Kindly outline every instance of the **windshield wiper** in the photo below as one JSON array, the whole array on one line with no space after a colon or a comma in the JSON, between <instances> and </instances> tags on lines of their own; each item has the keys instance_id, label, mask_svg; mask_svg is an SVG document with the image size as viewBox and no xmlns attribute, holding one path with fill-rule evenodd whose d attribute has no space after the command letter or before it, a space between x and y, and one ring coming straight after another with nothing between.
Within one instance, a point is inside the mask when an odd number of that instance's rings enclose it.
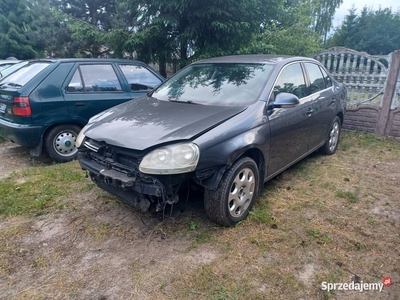
<instances>
[{"instance_id":1,"label":"windshield wiper","mask_svg":"<svg viewBox=\"0 0 400 300\"><path fill-rule=\"evenodd\" d=\"M191 100L181 101L183 100L178 100L168 99L168 101L173 102L185 103L194 104L198 105L200 103L196 103Z\"/></svg>"}]
</instances>

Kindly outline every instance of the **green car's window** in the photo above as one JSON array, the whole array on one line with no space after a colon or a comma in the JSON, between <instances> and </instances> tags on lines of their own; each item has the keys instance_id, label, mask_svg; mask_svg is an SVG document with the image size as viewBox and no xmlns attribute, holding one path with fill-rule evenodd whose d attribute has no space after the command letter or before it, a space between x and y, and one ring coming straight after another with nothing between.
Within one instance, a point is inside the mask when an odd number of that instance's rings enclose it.
<instances>
[{"instance_id":1,"label":"green car's window","mask_svg":"<svg viewBox=\"0 0 400 300\"><path fill-rule=\"evenodd\" d=\"M22 87L23 86L27 83L34 77L43 70L51 64L47 62L36 62L34 63L29 63L13 73L8 76L2 80L1 84L4 85L8 84L14 86Z\"/></svg>"},{"instance_id":2,"label":"green car's window","mask_svg":"<svg viewBox=\"0 0 400 300\"><path fill-rule=\"evenodd\" d=\"M127 80L127 81L131 88L131 92L144 91L150 90L159 85L162 81L157 77L149 70L142 66L132 65L120 65L120 67Z\"/></svg>"},{"instance_id":3,"label":"green car's window","mask_svg":"<svg viewBox=\"0 0 400 300\"><path fill-rule=\"evenodd\" d=\"M122 91L121 85L115 72L111 64L101 64L97 65L89 64L87 65L80 65L75 72L70 82L67 87L67 92L76 92L80 93L85 92L93 93L104 92L109 92Z\"/></svg>"},{"instance_id":4,"label":"green car's window","mask_svg":"<svg viewBox=\"0 0 400 300\"><path fill-rule=\"evenodd\" d=\"M67 88L67 91L70 92L84 92L84 89L82 81L80 71L79 73L79 69L77 69L74 74Z\"/></svg>"}]
</instances>

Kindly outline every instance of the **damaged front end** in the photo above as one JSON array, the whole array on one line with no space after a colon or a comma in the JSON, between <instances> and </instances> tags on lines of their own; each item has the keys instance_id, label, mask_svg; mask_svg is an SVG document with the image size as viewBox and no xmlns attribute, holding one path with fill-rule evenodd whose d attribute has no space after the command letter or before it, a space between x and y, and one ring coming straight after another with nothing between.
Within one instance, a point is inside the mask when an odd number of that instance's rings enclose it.
<instances>
[{"instance_id":1,"label":"damaged front end","mask_svg":"<svg viewBox=\"0 0 400 300\"><path fill-rule=\"evenodd\" d=\"M82 169L86 170L92 181L102 189L117 197L128 204L142 211L147 211L153 204L156 211L160 211L164 209L167 204L173 205L179 201L179 191L183 183L189 182L195 176L195 172L181 174L165 175L151 175L140 172L139 166L144 156L143 151L129 150L124 148L108 145L103 142L98 142L87 138L79 150L78 159Z\"/></svg>"}]
</instances>

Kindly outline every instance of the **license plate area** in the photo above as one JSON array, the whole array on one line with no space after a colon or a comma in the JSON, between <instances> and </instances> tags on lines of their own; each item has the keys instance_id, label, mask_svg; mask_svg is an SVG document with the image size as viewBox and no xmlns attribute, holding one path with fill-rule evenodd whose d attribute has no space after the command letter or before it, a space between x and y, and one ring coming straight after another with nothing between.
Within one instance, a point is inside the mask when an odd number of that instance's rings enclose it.
<instances>
[{"instance_id":1,"label":"license plate area","mask_svg":"<svg viewBox=\"0 0 400 300\"><path fill-rule=\"evenodd\" d=\"M103 169L100 171L100 175L104 177L104 179L105 183L110 184L114 186L131 187L133 187L135 183L136 179L135 177L128 177L127 174L122 173L112 169Z\"/></svg>"}]
</instances>

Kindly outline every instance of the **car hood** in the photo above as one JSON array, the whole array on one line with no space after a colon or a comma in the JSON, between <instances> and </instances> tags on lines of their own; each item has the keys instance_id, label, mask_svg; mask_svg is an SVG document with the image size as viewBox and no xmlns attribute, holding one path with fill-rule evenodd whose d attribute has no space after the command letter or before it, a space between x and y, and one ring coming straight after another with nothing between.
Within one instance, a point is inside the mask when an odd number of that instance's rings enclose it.
<instances>
[{"instance_id":1,"label":"car hood","mask_svg":"<svg viewBox=\"0 0 400 300\"><path fill-rule=\"evenodd\" d=\"M190 140L243 111L247 107L217 106L201 105L190 103L162 101L149 97L143 97L138 99L119 105L103 112L91 119L84 133L87 137L113 145L126 148L141 150L163 143L176 140Z\"/></svg>"}]
</instances>

